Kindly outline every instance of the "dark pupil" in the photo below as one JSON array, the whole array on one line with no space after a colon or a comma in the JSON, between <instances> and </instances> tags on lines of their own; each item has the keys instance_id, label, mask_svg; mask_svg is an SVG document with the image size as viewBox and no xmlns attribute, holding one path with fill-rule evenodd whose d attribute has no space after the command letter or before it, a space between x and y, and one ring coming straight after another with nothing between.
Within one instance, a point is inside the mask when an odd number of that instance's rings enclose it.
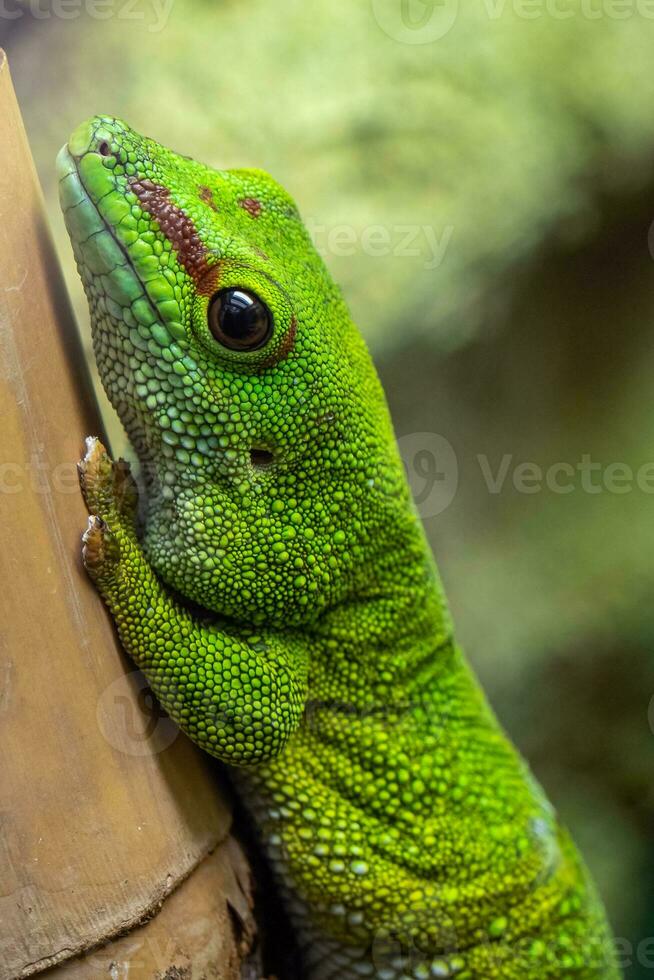
<instances>
[{"instance_id":1,"label":"dark pupil","mask_svg":"<svg viewBox=\"0 0 654 980\"><path fill-rule=\"evenodd\" d=\"M263 345L268 338L271 330L271 317L268 309L257 296L242 289L230 288L221 291L212 298L208 312L208 325L215 339L228 348L236 350L252 350Z\"/></svg>"}]
</instances>

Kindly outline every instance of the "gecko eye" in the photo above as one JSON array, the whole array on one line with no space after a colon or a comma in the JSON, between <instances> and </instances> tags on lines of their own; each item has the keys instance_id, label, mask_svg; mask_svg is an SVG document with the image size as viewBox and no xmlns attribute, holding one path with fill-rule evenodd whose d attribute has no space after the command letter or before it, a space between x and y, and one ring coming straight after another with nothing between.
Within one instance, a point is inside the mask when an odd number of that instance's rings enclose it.
<instances>
[{"instance_id":1,"label":"gecko eye","mask_svg":"<svg viewBox=\"0 0 654 980\"><path fill-rule=\"evenodd\" d=\"M207 314L209 330L218 342L227 348L238 351L251 351L262 347L272 334L272 317L268 308L255 294L243 289L231 287L221 290L212 297Z\"/></svg>"}]
</instances>

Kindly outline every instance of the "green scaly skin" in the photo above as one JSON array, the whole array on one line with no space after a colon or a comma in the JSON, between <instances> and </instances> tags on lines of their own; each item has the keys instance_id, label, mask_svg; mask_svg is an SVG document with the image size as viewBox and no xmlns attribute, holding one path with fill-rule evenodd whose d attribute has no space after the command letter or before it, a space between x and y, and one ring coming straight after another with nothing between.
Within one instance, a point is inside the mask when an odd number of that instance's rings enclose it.
<instances>
[{"instance_id":1,"label":"green scaly skin","mask_svg":"<svg viewBox=\"0 0 654 980\"><path fill-rule=\"evenodd\" d=\"M101 116L80 125L59 155L61 203L91 310L95 353L101 377L142 463L146 484L141 535L135 531L136 494L125 464L113 464L97 440L90 440L80 471L90 517L84 548L85 565L114 618L124 647L146 676L166 710L199 746L230 765L285 897L303 953L303 976L312 979L456 977L462 980L591 980L619 977L604 912L579 856L537 783L501 730L456 645L437 573L409 494L381 388L367 352L288 195L267 174L252 170L217 172L142 137L114 118ZM260 350L233 351L215 340L206 322L210 297L230 285L255 292L273 313L273 334ZM267 466L253 449L273 454Z\"/></svg>"}]
</instances>

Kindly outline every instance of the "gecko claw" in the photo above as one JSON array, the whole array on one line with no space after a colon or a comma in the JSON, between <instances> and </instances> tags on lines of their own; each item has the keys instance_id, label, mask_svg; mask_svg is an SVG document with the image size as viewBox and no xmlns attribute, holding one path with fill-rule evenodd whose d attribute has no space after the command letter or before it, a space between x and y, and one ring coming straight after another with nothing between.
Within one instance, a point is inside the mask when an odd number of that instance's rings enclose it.
<instances>
[{"instance_id":1,"label":"gecko claw","mask_svg":"<svg viewBox=\"0 0 654 980\"><path fill-rule=\"evenodd\" d=\"M96 515L91 515L88 520L87 528L82 536L83 547L82 556L84 566L92 576L96 577L100 570L106 568L108 562L113 566L119 561L120 551L117 540L104 520Z\"/></svg>"}]
</instances>

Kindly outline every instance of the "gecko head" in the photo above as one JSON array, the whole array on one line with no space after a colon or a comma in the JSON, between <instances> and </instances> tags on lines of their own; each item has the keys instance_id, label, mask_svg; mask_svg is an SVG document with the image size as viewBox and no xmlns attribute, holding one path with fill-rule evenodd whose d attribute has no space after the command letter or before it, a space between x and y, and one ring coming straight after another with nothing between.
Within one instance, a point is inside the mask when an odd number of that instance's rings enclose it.
<instances>
[{"instance_id":1,"label":"gecko head","mask_svg":"<svg viewBox=\"0 0 654 980\"><path fill-rule=\"evenodd\" d=\"M399 515L407 515L407 492L382 392L369 355L288 194L269 175L257 170L217 171L175 153L108 116L96 116L77 127L58 157L61 205L90 307L95 356L102 382L140 458L146 483L144 548L159 575L179 592L208 609L254 622L297 624L316 618L324 608L347 598L375 557L383 555Z\"/></svg>"}]
</instances>

